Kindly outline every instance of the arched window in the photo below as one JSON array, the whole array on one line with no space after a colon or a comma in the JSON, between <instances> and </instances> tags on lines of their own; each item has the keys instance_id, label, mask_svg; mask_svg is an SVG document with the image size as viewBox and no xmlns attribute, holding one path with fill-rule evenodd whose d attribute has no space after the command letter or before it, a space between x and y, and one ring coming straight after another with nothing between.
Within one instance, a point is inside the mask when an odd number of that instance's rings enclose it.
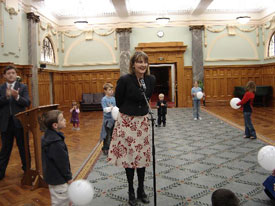
<instances>
[{"instance_id":1,"label":"arched window","mask_svg":"<svg viewBox=\"0 0 275 206\"><path fill-rule=\"evenodd\" d=\"M41 52L41 60L42 62L55 63L55 56L52 44L49 38L47 37L45 37L45 39L43 41Z\"/></svg>"},{"instance_id":2,"label":"arched window","mask_svg":"<svg viewBox=\"0 0 275 206\"><path fill-rule=\"evenodd\" d=\"M268 48L268 57L274 57L275 55L275 32L274 32L271 37Z\"/></svg>"}]
</instances>

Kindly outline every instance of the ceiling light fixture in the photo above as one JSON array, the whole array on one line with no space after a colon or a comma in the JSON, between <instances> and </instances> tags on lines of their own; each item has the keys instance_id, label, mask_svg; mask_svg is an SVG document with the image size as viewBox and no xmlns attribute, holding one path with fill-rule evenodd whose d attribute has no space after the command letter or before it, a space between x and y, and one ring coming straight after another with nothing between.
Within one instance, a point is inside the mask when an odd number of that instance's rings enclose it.
<instances>
[{"instance_id":1,"label":"ceiling light fixture","mask_svg":"<svg viewBox=\"0 0 275 206\"><path fill-rule=\"evenodd\" d=\"M156 20L158 24L163 26L169 23L170 19L171 18L165 17L159 17L157 18L156 19Z\"/></svg>"},{"instance_id":2,"label":"ceiling light fixture","mask_svg":"<svg viewBox=\"0 0 275 206\"><path fill-rule=\"evenodd\" d=\"M74 23L77 28L79 29L83 29L88 25L88 21L84 20L78 20L80 21L75 21Z\"/></svg>"},{"instance_id":3,"label":"ceiling light fixture","mask_svg":"<svg viewBox=\"0 0 275 206\"><path fill-rule=\"evenodd\" d=\"M240 16L236 18L237 22L241 24L245 24L249 22L251 17L249 16Z\"/></svg>"}]
</instances>

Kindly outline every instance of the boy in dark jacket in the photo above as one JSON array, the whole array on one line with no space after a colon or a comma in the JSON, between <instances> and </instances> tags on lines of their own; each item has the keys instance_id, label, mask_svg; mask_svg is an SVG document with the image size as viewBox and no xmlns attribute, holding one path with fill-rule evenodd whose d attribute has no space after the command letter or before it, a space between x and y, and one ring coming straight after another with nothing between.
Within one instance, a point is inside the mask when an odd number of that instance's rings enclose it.
<instances>
[{"instance_id":1,"label":"boy in dark jacket","mask_svg":"<svg viewBox=\"0 0 275 206\"><path fill-rule=\"evenodd\" d=\"M157 103L158 119L158 125L156 126L160 127L161 125L161 123L163 123L163 127L167 126L166 125L166 120L167 108L167 104L165 100L164 99L164 94L160 93L159 95L159 99Z\"/></svg>"},{"instance_id":2,"label":"boy in dark jacket","mask_svg":"<svg viewBox=\"0 0 275 206\"><path fill-rule=\"evenodd\" d=\"M72 176L69 159L67 147L64 140L65 139L64 135L60 130L66 127L66 121L64 117L62 112L58 110L51 110L45 114L44 119L44 124L47 129L42 140L42 154L43 176L45 181L49 186L51 197L51 206L68 206L70 201L67 192L68 188L68 184L72 183Z\"/></svg>"}]
</instances>

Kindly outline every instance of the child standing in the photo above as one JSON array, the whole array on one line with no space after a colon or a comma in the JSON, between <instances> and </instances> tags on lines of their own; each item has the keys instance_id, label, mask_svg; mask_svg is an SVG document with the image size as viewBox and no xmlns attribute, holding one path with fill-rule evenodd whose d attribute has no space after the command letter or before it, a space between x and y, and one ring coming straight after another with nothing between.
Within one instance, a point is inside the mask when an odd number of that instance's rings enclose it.
<instances>
[{"instance_id":1,"label":"child standing","mask_svg":"<svg viewBox=\"0 0 275 206\"><path fill-rule=\"evenodd\" d=\"M256 84L252 81L249 81L246 86L246 91L242 99L238 104L237 102L238 107L240 104L243 110L243 111L245 126L245 135L242 137L246 138L255 139L257 138L255 129L254 128L251 120L251 116L253 107L253 101L255 97L256 88Z\"/></svg>"},{"instance_id":2,"label":"child standing","mask_svg":"<svg viewBox=\"0 0 275 206\"><path fill-rule=\"evenodd\" d=\"M157 126L160 127L161 125L161 123L163 123L163 127L167 126L166 125L166 120L167 108L167 104L165 100L164 99L164 95L165 94L161 93L159 95L159 100L157 102L157 107L158 111L157 109L158 117L158 122Z\"/></svg>"},{"instance_id":3,"label":"child standing","mask_svg":"<svg viewBox=\"0 0 275 206\"><path fill-rule=\"evenodd\" d=\"M72 108L70 109L71 117L71 121L69 121L73 124L73 128L71 129L76 130L80 130L79 125L79 115L80 111L78 107L77 102L74 101L72 104Z\"/></svg>"},{"instance_id":4,"label":"child standing","mask_svg":"<svg viewBox=\"0 0 275 206\"><path fill-rule=\"evenodd\" d=\"M114 97L113 96L113 85L110 83L106 83L103 85L104 93L105 91L105 96L102 98L101 103L103 110L103 122L101 132L101 141L104 141L103 144L102 150L104 154L104 155L108 155L108 152L111 140L114 124L114 120L112 117L111 112L114 106L116 106L116 102Z\"/></svg>"},{"instance_id":5,"label":"child standing","mask_svg":"<svg viewBox=\"0 0 275 206\"><path fill-rule=\"evenodd\" d=\"M197 119L201 120L202 118L201 119L199 112L200 114L200 99L197 98L197 92L202 92L202 90L199 86L198 88L198 81L195 81L194 83L194 87L191 89L191 93L193 102L193 116L194 120L199 120Z\"/></svg>"},{"instance_id":6,"label":"child standing","mask_svg":"<svg viewBox=\"0 0 275 206\"><path fill-rule=\"evenodd\" d=\"M68 206L70 201L67 192L68 188L68 184L72 183L72 176L69 159L67 147L64 140L65 136L60 130L66 127L66 121L64 117L62 112L58 110L52 110L47 112L43 122L47 129L45 133L41 143L42 149L42 156L43 176L45 181L49 186L50 193L51 197L51 206Z\"/></svg>"}]
</instances>

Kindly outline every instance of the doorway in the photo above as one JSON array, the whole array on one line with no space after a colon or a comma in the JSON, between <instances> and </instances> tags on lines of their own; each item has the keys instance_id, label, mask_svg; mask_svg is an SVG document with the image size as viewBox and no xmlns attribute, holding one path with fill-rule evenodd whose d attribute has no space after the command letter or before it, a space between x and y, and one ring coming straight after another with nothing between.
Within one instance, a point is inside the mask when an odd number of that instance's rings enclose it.
<instances>
[{"instance_id":1,"label":"doorway","mask_svg":"<svg viewBox=\"0 0 275 206\"><path fill-rule=\"evenodd\" d=\"M150 73L156 77L156 83L153 95L152 96L151 101L155 102L158 100L158 96L161 92L162 93L165 95L165 100L169 102L173 102L175 103L175 65L173 64L152 64L148 66L150 67Z\"/></svg>"}]
</instances>

